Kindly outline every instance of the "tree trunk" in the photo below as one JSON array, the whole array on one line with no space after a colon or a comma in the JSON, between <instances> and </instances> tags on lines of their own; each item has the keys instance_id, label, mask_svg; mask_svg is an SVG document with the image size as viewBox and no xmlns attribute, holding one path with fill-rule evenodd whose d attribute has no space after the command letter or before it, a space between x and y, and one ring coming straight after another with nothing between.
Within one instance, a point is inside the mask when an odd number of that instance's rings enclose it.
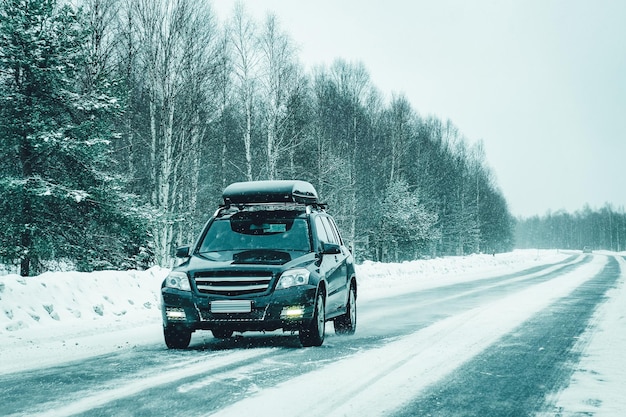
<instances>
[{"instance_id":1,"label":"tree trunk","mask_svg":"<svg viewBox=\"0 0 626 417\"><path fill-rule=\"evenodd\" d=\"M275 125L276 125L274 117L270 115L270 119L268 124L267 135L267 171L268 171L267 175L269 180L274 180L276 177L277 157L277 153L275 147L276 140L275 139L276 132Z\"/></svg>"},{"instance_id":2,"label":"tree trunk","mask_svg":"<svg viewBox=\"0 0 626 417\"><path fill-rule=\"evenodd\" d=\"M245 156L246 160L246 177L248 181L253 181L252 170L252 155L251 151L252 133L252 119L251 98L248 98L246 104L246 129L244 135Z\"/></svg>"},{"instance_id":3,"label":"tree trunk","mask_svg":"<svg viewBox=\"0 0 626 417\"><path fill-rule=\"evenodd\" d=\"M30 193L29 189L33 173L32 163L33 153L32 147L26 134L22 139L19 150L19 154L22 170L22 175L26 182L24 186L24 193L22 205L21 219L24 228L21 233L20 240L20 244L22 248L22 253L20 263L20 275L25 277L30 275L31 271L31 265L34 259L32 236L32 211Z\"/></svg>"}]
</instances>

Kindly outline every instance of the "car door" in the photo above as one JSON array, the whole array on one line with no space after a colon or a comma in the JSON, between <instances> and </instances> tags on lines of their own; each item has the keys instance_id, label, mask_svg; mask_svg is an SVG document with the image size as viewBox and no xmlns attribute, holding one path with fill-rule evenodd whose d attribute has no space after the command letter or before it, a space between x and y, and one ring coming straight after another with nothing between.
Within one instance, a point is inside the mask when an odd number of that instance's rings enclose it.
<instances>
[{"instance_id":1,"label":"car door","mask_svg":"<svg viewBox=\"0 0 626 417\"><path fill-rule=\"evenodd\" d=\"M347 275L346 254L342 246L338 235L330 218L326 216L318 216L316 219L316 226L320 240L339 246L340 250L338 254L329 254L323 255L322 263L322 267L326 274L326 278L328 287L327 302L327 315L334 316L339 312L343 312L347 298Z\"/></svg>"}]
</instances>

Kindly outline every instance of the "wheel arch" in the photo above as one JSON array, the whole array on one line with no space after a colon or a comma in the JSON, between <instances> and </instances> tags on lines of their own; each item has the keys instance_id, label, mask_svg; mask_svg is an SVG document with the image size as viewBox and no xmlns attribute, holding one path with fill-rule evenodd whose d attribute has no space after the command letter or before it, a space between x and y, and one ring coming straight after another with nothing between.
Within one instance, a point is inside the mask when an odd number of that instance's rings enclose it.
<instances>
[{"instance_id":1,"label":"wheel arch","mask_svg":"<svg viewBox=\"0 0 626 417\"><path fill-rule=\"evenodd\" d=\"M320 282L319 282L316 294L316 301L317 299L317 294L318 296L321 292L322 293L324 297L324 301L326 302L327 294L326 282L324 280L320 280Z\"/></svg>"},{"instance_id":2,"label":"wheel arch","mask_svg":"<svg viewBox=\"0 0 626 417\"><path fill-rule=\"evenodd\" d=\"M358 296L358 289L356 277L353 275L350 279L349 285L348 287L349 291L350 289L354 289L355 299L356 300Z\"/></svg>"}]
</instances>

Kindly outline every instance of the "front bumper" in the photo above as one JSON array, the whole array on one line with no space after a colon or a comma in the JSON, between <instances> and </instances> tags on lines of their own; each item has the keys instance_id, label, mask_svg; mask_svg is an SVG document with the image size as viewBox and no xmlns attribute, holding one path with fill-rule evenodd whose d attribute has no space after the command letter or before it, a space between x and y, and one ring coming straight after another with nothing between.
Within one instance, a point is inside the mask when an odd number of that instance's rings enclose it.
<instances>
[{"instance_id":1,"label":"front bumper","mask_svg":"<svg viewBox=\"0 0 626 417\"><path fill-rule=\"evenodd\" d=\"M174 325L187 327L191 330L229 330L241 332L248 331L271 331L279 329L290 330L297 330L313 319L317 287L305 285L276 291L267 295L255 296L243 296L230 298L210 296L198 293L169 288L162 288L162 313L164 326ZM225 301L240 301L242 306L249 302L249 309L241 311L221 312L216 308L212 308L211 303L217 302L215 305Z\"/></svg>"}]
</instances>

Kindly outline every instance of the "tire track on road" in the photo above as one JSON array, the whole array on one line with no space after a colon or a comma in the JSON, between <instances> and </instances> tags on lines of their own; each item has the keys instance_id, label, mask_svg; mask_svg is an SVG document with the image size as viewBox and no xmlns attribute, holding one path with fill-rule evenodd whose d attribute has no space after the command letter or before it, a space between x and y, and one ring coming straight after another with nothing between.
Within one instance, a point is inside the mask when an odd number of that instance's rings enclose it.
<instances>
[{"instance_id":1,"label":"tire track on road","mask_svg":"<svg viewBox=\"0 0 626 417\"><path fill-rule=\"evenodd\" d=\"M76 392L71 394L71 398L62 398L46 403L39 404L37 408L18 411L6 417L26 416L33 417L54 417L71 416L92 410L118 400L134 396L144 391L190 378L226 369L235 365L272 356L276 349L272 348L236 351L226 355L217 353L183 363L167 370L154 370L151 375L143 372L139 375L130 376L118 381L108 380L105 387Z\"/></svg>"}]
</instances>

